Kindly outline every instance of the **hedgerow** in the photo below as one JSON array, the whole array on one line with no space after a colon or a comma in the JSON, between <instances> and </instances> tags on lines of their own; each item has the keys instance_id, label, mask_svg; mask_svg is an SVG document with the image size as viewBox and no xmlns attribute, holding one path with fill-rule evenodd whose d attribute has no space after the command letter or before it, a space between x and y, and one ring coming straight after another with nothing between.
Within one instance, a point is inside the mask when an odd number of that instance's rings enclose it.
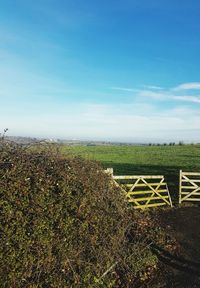
<instances>
[{"instance_id":1,"label":"hedgerow","mask_svg":"<svg viewBox=\"0 0 200 288\"><path fill-rule=\"evenodd\" d=\"M98 163L77 158L63 157L57 152L47 148L41 149L26 148L1 140L0 145L0 276L0 287L28 287L33 288L42 287L137 287L133 284L143 279L146 272L156 267L157 259L151 252L146 236L148 234L154 237L158 237L159 233L152 228L151 219L128 208L124 196L118 187L114 186L109 175L106 175Z\"/></svg>"}]
</instances>

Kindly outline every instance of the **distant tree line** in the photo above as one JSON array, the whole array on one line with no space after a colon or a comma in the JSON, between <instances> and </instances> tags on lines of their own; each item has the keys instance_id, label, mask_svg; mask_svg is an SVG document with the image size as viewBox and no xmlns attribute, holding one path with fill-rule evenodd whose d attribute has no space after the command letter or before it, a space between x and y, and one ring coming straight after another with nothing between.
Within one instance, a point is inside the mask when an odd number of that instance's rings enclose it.
<instances>
[{"instance_id":1,"label":"distant tree line","mask_svg":"<svg viewBox=\"0 0 200 288\"><path fill-rule=\"evenodd\" d=\"M185 144L184 143L183 141L180 141L176 144L175 142L163 143L149 143L148 146L173 146L177 145L181 146Z\"/></svg>"}]
</instances>

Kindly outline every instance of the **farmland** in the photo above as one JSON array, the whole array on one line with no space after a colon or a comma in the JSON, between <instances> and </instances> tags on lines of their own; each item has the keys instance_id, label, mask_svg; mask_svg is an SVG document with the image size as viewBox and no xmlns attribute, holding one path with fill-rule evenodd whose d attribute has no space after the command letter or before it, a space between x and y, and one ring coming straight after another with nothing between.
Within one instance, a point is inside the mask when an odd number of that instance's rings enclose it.
<instances>
[{"instance_id":1,"label":"farmland","mask_svg":"<svg viewBox=\"0 0 200 288\"><path fill-rule=\"evenodd\" d=\"M119 175L151 175L155 174L164 175L167 180L172 197L176 200L178 191L179 170L181 169L185 171L200 171L200 145L186 145L164 146L129 146L125 145L119 146L110 145L108 146L62 146L62 152L66 155L70 154L83 157L87 159L100 161L104 168L110 167L114 167L114 174Z\"/></svg>"}]
</instances>

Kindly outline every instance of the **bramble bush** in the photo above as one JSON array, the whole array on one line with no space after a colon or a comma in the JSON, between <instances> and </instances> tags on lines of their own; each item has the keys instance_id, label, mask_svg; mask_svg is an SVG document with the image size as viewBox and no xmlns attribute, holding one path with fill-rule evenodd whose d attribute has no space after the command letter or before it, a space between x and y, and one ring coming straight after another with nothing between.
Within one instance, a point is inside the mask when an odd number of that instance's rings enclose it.
<instances>
[{"instance_id":1,"label":"bramble bush","mask_svg":"<svg viewBox=\"0 0 200 288\"><path fill-rule=\"evenodd\" d=\"M54 149L46 147L37 149L10 143L2 139L0 143L0 273L0 287L10 288L27 287L33 288L42 287L137 287L133 286L149 267L156 267L157 258L152 254L144 235L155 233L157 238L159 233L152 228L153 221L144 215L129 209L122 193L112 182L109 175L106 175L98 163L76 158L67 157L63 158L61 154Z\"/></svg>"}]
</instances>

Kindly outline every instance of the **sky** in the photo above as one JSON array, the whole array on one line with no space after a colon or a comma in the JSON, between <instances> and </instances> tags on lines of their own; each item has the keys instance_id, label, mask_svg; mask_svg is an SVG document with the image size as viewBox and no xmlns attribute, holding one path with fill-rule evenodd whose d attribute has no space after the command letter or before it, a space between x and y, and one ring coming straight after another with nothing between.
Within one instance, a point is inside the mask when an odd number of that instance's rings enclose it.
<instances>
[{"instance_id":1,"label":"sky","mask_svg":"<svg viewBox=\"0 0 200 288\"><path fill-rule=\"evenodd\" d=\"M192 0L74 0L0 0L0 133L5 128L9 128L8 135L50 138L135 142L168 141L200 142L200 0Z\"/></svg>"}]
</instances>

